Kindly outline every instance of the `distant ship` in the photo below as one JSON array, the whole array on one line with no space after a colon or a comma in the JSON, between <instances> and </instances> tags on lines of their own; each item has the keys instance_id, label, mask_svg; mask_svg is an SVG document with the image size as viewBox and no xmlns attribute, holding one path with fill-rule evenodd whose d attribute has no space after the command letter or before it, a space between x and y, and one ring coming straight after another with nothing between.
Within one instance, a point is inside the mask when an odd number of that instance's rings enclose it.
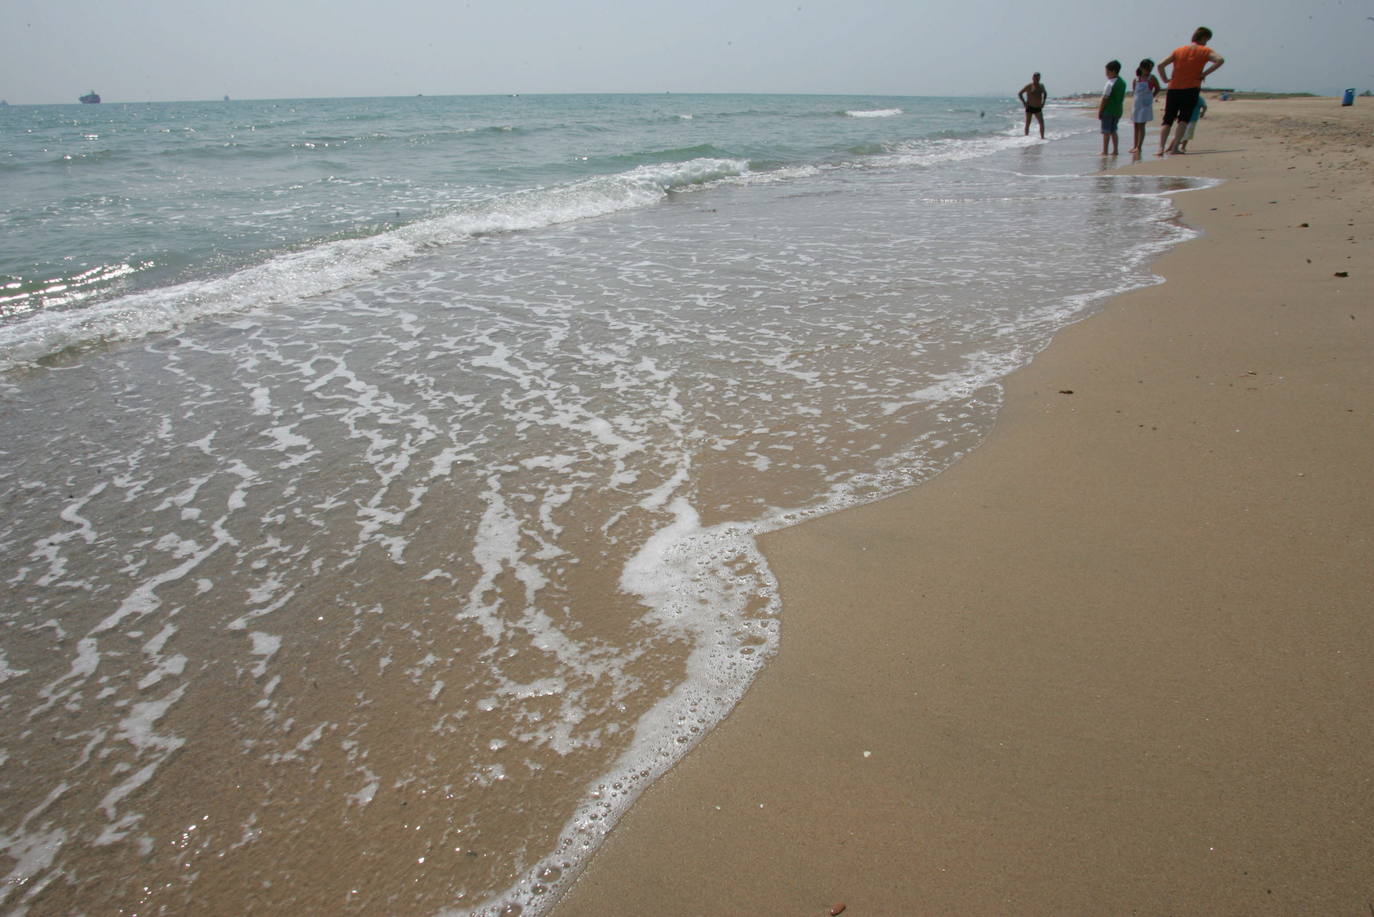
<instances>
[{"instance_id":1,"label":"distant ship","mask_svg":"<svg viewBox=\"0 0 1374 917\"><path fill-rule=\"evenodd\" d=\"M84 104L97 104L101 102L101 98L93 89L91 92L80 97L79 101Z\"/></svg>"}]
</instances>

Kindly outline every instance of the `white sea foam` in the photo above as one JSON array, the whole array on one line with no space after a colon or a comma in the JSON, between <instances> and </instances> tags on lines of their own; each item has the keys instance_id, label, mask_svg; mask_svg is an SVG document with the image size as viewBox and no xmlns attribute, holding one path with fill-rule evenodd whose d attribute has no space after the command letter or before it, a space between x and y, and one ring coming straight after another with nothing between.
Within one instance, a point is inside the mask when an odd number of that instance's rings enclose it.
<instances>
[{"instance_id":1,"label":"white sea foam","mask_svg":"<svg viewBox=\"0 0 1374 917\"><path fill-rule=\"evenodd\" d=\"M257 631L249 633L252 646L250 652L261 660L253 667L253 675L260 678L264 674L271 659L280 649L283 639L278 635L273 635Z\"/></svg>"},{"instance_id":2,"label":"white sea foam","mask_svg":"<svg viewBox=\"0 0 1374 917\"><path fill-rule=\"evenodd\" d=\"M13 834L0 834L0 848L15 864L0 883L0 904L6 903L13 892L20 892L21 906L10 912L19 915L27 913L27 905L21 902L31 901L57 876L50 874L34 882L35 877L42 877L52 866L68 839L69 832L61 828L46 828L33 831L21 830Z\"/></svg>"},{"instance_id":3,"label":"white sea foam","mask_svg":"<svg viewBox=\"0 0 1374 917\"><path fill-rule=\"evenodd\" d=\"M735 705L766 660L776 650L779 633L776 585L748 527L724 525L703 529L697 513L684 498L672 502L673 520L655 533L625 565L621 579L622 588L643 598L649 609L645 619L689 638L694 648L687 661L687 677L675 690L637 720L633 742L587 794L562 832L555 851L542 859L508 890L472 909L445 910L444 915L509 913L508 908L541 913L575 877L577 869L638 795L690 748ZM745 610L762 598L762 609ZM739 575L742 566L751 570L750 576Z\"/></svg>"},{"instance_id":4,"label":"white sea foam","mask_svg":"<svg viewBox=\"0 0 1374 917\"><path fill-rule=\"evenodd\" d=\"M2 647L0 647L0 684L2 684L10 679L26 674L27 670L18 669L11 667Z\"/></svg>"},{"instance_id":5,"label":"white sea foam","mask_svg":"<svg viewBox=\"0 0 1374 917\"><path fill-rule=\"evenodd\" d=\"M203 318L272 307L349 287L416 257L427 249L486 235L535 229L650 206L663 200L667 194L747 172L748 164L742 160L702 158L680 162L639 166L623 173L586 179L570 184L519 192L460 207L447 214L373 236L322 243L303 250L283 253L225 277L197 281L126 296L81 309L44 311L0 329L0 372L69 349L99 343L125 341L175 329Z\"/></svg>"},{"instance_id":6,"label":"white sea foam","mask_svg":"<svg viewBox=\"0 0 1374 917\"><path fill-rule=\"evenodd\" d=\"M886 118L893 117L904 114L903 108L886 108L884 109L850 110L845 112L846 116L857 118Z\"/></svg>"}]
</instances>

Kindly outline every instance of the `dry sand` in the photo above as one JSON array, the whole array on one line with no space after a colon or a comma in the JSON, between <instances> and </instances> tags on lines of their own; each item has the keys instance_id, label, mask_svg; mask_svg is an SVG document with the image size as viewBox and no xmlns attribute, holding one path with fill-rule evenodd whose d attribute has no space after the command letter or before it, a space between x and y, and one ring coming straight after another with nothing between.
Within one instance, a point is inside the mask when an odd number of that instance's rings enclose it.
<instances>
[{"instance_id":1,"label":"dry sand","mask_svg":"<svg viewBox=\"0 0 1374 917\"><path fill-rule=\"evenodd\" d=\"M1159 260L1167 283L1118 298L1100 314L1069 329L1006 386L1006 406L988 443L930 483L880 503L844 511L768 537L763 545L783 586L783 647L733 714L631 809L555 915L822 915L843 901L846 915L1374 914L1374 220L1374 101L1309 100L1213 102L1188 155L1127 165L1131 170L1228 178L1223 186L1178 197L1186 221L1205 233Z\"/></svg>"}]
</instances>

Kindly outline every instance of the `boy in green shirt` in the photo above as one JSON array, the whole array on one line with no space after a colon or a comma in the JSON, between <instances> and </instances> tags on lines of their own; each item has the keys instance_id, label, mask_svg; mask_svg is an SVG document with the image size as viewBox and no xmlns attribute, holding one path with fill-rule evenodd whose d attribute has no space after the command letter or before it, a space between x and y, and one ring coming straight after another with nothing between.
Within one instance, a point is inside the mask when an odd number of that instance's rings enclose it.
<instances>
[{"instance_id":1,"label":"boy in green shirt","mask_svg":"<svg viewBox=\"0 0 1374 917\"><path fill-rule=\"evenodd\" d=\"M1123 113L1126 84L1119 76L1121 65L1119 61L1113 60L1106 64L1105 71L1108 80L1099 107L1098 116L1101 123L1101 130L1103 141L1102 155L1108 155L1109 144L1111 155L1117 155L1119 144L1117 129L1119 120Z\"/></svg>"}]
</instances>

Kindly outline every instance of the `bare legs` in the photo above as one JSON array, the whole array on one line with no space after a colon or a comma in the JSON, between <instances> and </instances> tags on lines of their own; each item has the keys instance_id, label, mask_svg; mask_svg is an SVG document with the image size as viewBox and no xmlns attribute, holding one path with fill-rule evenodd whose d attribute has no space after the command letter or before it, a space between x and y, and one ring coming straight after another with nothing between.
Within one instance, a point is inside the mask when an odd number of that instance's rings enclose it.
<instances>
[{"instance_id":1,"label":"bare legs","mask_svg":"<svg viewBox=\"0 0 1374 917\"><path fill-rule=\"evenodd\" d=\"M1146 122L1133 123L1134 130L1133 145L1129 152L1132 154L1137 154L1142 152L1144 143L1146 138Z\"/></svg>"},{"instance_id":2,"label":"bare legs","mask_svg":"<svg viewBox=\"0 0 1374 917\"><path fill-rule=\"evenodd\" d=\"M1168 153L1179 153L1179 145L1187 126L1186 122L1178 120L1172 145L1169 144L1169 134L1174 125L1166 124L1162 129L1160 139L1160 147L1157 155L1162 156Z\"/></svg>"}]
</instances>

